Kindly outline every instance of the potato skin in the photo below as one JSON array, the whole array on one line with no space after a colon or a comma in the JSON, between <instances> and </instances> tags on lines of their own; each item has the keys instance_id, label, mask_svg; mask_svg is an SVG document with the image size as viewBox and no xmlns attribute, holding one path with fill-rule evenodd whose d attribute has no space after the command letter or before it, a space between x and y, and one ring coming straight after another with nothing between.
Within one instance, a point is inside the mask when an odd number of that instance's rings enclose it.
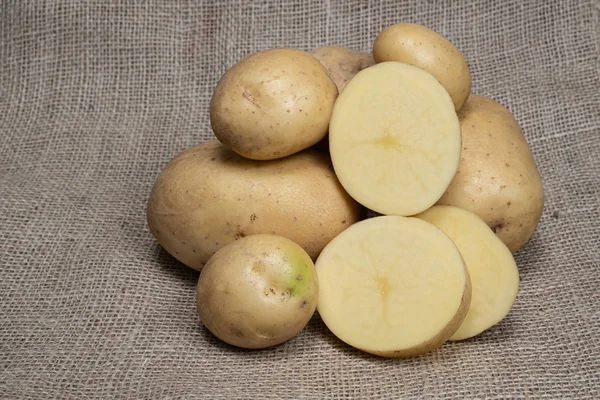
<instances>
[{"instance_id":1,"label":"potato skin","mask_svg":"<svg viewBox=\"0 0 600 400\"><path fill-rule=\"evenodd\" d=\"M359 219L359 207L341 187L326 156L314 150L307 150L282 159L269 161L255 161L241 157L214 139L187 149L168 163L157 178L148 201L147 218L150 231L168 252L187 266L199 270L218 249L242 237L260 233L281 235L299 244L314 259L332 238Z\"/></svg>"},{"instance_id":2,"label":"potato skin","mask_svg":"<svg viewBox=\"0 0 600 400\"><path fill-rule=\"evenodd\" d=\"M469 69L465 59L459 50L448 40L433 30L421 25L408 23L401 23L387 27L378 34L373 46L373 55L376 63L387 61L397 61L407 63L424 69L433 75L447 90L455 106L455 110L459 110L469 96L471 89L471 79Z\"/></svg>"},{"instance_id":3,"label":"potato skin","mask_svg":"<svg viewBox=\"0 0 600 400\"><path fill-rule=\"evenodd\" d=\"M216 336L227 343L244 348L264 348L282 343L297 335L306 325L314 313L318 299L318 279L316 269L309 255L297 244L280 236L259 234L245 237L222 248L210 258L200 275L197 287L197 312L204 325Z\"/></svg>"},{"instance_id":4,"label":"potato skin","mask_svg":"<svg viewBox=\"0 0 600 400\"><path fill-rule=\"evenodd\" d=\"M326 69L329 76L337 87L339 93L341 93L347 82L359 72L368 67L374 65L374 61L372 55L366 52L354 51L344 47L338 46L326 46L312 50L311 53Z\"/></svg>"},{"instance_id":5,"label":"potato skin","mask_svg":"<svg viewBox=\"0 0 600 400\"><path fill-rule=\"evenodd\" d=\"M489 98L472 94L458 114L462 132L462 152L458 171L445 193L437 204L457 206L472 212L484 220L513 253L520 249L531 237L541 217L544 203L544 195L541 177L522 131L514 117L504 106Z\"/></svg>"},{"instance_id":6,"label":"potato skin","mask_svg":"<svg viewBox=\"0 0 600 400\"><path fill-rule=\"evenodd\" d=\"M307 52L289 48L279 48L257 52L243 59L226 71L218 83L211 100L210 109L210 122L215 135L220 141L242 156L257 160L265 160L281 158L309 147L316 143L326 135L333 105L338 93L336 87L321 64Z\"/></svg>"}]
</instances>

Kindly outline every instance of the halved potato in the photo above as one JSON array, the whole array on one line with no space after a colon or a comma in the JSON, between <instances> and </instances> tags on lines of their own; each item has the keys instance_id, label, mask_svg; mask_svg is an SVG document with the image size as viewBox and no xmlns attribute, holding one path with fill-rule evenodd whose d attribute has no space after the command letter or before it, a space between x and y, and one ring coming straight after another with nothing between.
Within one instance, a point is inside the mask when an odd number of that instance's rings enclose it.
<instances>
[{"instance_id":1,"label":"halved potato","mask_svg":"<svg viewBox=\"0 0 600 400\"><path fill-rule=\"evenodd\" d=\"M444 88L431 74L417 67L398 62L384 62L361 71L349 82L335 104L329 131L330 153L335 171L342 185L351 196L365 206L380 213L406 216L416 214L429 208L442 196L455 174L460 158L461 135L459 123L452 101Z\"/></svg>"},{"instance_id":2,"label":"halved potato","mask_svg":"<svg viewBox=\"0 0 600 400\"><path fill-rule=\"evenodd\" d=\"M510 250L494 233L481 218L470 212L460 208L449 206L435 206L416 216L435 225L450 237L458 248L466 264L472 283L472 295L471 304L464 322L450 340L462 340L478 335L501 321L509 312L516 298L519 286L519 274L517 266Z\"/></svg>"},{"instance_id":3,"label":"halved potato","mask_svg":"<svg viewBox=\"0 0 600 400\"><path fill-rule=\"evenodd\" d=\"M345 230L324 248L316 263L319 285L318 312L328 328L339 338L350 345L369 353L387 357L407 357L426 353L442 345L462 323L469 307L471 292L469 275L458 250L451 239L433 225L417 218L394 216L381 216L362 221Z\"/></svg>"}]
</instances>

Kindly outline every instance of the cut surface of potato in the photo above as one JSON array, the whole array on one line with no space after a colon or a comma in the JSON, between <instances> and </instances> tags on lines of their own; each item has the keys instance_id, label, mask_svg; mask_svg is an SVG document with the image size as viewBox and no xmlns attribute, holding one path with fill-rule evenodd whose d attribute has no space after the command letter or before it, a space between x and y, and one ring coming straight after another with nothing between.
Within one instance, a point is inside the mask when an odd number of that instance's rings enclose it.
<instances>
[{"instance_id":1,"label":"cut surface of potato","mask_svg":"<svg viewBox=\"0 0 600 400\"><path fill-rule=\"evenodd\" d=\"M347 85L335 104L329 131L330 152L336 174L347 192L356 200L365 206L380 213L405 216L419 213L433 205L443 194L456 172L460 156L461 137L459 122L449 95L440 83L429 73L417 67L398 62L384 62L360 71Z\"/></svg>"},{"instance_id":2,"label":"cut surface of potato","mask_svg":"<svg viewBox=\"0 0 600 400\"><path fill-rule=\"evenodd\" d=\"M458 250L451 240L432 224L416 218L396 216L380 216L354 224L326 246L316 262L319 285L318 312L328 328L340 339L350 345L369 353L387 357L405 357L423 354L440 346L453 334L463 321L469 306L471 292L469 275Z\"/></svg>"},{"instance_id":3,"label":"cut surface of potato","mask_svg":"<svg viewBox=\"0 0 600 400\"><path fill-rule=\"evenodd\" d=\"M470 212L456 207L448 206L435 206L416 216L435 225L450 237L458 248L468 269L472 284L472 295L471 304L464 322L449 340L463 340L477 335L501 321L509 312L516 298L519 286L519 276L518 269L511 252L507 247L493 232L482 219Z\"/></svg>"}]
</instances>

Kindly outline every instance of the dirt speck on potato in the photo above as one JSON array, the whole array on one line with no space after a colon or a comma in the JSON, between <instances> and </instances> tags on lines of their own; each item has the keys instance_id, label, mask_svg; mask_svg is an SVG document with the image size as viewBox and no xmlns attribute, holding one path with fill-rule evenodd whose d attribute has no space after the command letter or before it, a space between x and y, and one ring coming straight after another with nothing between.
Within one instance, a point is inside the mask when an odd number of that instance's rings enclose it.
<instances>
[{"instance_id":1,"label":"dirt speck on potato","mask_svg":"<svg viewBox=\"0 0 600 400\"><path fill-rule=\"evenodd\" d=\"M231 333L235 336L239 337L243 337L244 335L244 333L240 330L238 328L232 327L231 329Z\"/></svg>"}]
</instances>

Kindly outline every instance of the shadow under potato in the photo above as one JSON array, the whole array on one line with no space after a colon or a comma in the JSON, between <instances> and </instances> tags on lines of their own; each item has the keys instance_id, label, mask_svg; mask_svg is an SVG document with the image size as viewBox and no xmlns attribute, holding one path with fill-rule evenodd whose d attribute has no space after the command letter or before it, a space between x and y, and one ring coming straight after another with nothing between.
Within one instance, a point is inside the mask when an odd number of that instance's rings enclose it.
<instances>
[{"instance_id":1,"label":"shadow under potato","mask_svg":"<svg viewBox=\"0 0 600 400\"><path fill-rule=\"evenodd\" d=\"M172 256L161 246L157 242L154 245L154 253L156 260L160 267L170 275L195 286L198 280L199 272L185 265Z\"/></svg>"},{"instance_id":2,"label":"shadow under potato","mask_svg":"<svg viewBox=\"0 0 600 400\"><path fill-rule=\"evenodd\" d=\"M294 341L298 340L298 335L309 333L302 331L296 336L283 343L265 348L250 349L234 346L220 339L216 336L207 328L203 325L202 321L198 318L197 323L201 338L210 346L230 354L242 354L251 357L259 356L262 357L269 357L277 353L288 353L285 348L292 347L296 347L299 345Z\"/></svg>"},{"instance_id":3,"label":"shadow under potato","mask_svg":"<svg viewBox=\"0 0 600 400\"><path fill-rule=\"evenodd\" d=\"M332 349L339 350L343 355L354 358L358 357L366 361L376 362L380 363L385 362L389 363L394 362L394 359L380 357L354 348L335 336L329 329L323 321L317 311L305 329L307 330L307 334L318 336L326 342Z\"/></svg>"}]
</instances>

